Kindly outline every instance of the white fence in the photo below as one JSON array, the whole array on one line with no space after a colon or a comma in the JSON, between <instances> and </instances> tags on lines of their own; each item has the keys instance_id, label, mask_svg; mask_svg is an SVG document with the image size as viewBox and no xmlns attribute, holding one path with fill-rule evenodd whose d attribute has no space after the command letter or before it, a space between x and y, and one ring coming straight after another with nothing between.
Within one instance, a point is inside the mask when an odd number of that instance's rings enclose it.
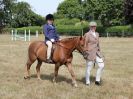
<instances>
[{"instance_id":1,"label":"white fence","mask_svg":"<svg viewBox=\"0 0 133 99\"><path fill-rule=\"evenodd\" d=\"M17 40L30 41L32 36L33 37L39 38L38 37L38 30L36 30L36 35L32 35L31 37L31 32L29 29L28 31L24 30L24 32L20 34L19 33L17 30L11 30L11 40L14 41L15 40L16 41Z\"/></svg>"}]
</instances>

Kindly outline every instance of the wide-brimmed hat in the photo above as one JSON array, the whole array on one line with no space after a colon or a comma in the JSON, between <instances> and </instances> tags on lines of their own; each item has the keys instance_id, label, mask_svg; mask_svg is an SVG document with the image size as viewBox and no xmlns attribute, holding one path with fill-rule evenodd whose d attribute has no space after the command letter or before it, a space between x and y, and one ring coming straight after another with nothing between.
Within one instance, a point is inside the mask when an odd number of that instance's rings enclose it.
<instances>
[{"instance_id":1,"label":"wide-brimmed hat","mask_svg":"<svg viewBox=\"0 0 133 99\"><path fill-rule=\"evenodd\" d=\"M97 23L93 21L89 23L90 28L92 26L97 26Z\"/></svg>"}]
</instances>

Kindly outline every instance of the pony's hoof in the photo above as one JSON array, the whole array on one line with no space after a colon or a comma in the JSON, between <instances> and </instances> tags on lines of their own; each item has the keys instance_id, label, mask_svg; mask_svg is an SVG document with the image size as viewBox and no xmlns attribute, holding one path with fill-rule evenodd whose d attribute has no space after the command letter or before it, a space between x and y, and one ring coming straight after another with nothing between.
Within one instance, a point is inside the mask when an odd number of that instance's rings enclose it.
<instances>
[{"instance_id":1,"label":"pony's hoof","mask_svg":"<svg viewBox=\"0 0 133 99\"><path fill-rule=\"evenodd\" d=\"M25 81L26 79L30 79L30 77L28 76L24 76Z\"/></svg>"},{"instance_id":2,"label":"pony's hoof","mask_svg":"<svg viewBox=\"0 0 133 99\"><path fill-rule=\"evenodd\" d=\"M54 82L52 83L55 85L58 83Z\"/></svg>"},{"instance_id":3,"label":"pony's hoof","mask_svg":"<svg viewBox=\"0 0 133 99\"><path fill-rule=\"evenodd\" d=\"M52 80L54 85L58 84L57 83L55 79Z\"/></svg>"},{"instance_id":4,"label":"pony's hoof","mask_svg":"<svg viewBox=\"0 0 133 99\"><path fill-rule=\"evenodd\" d=\"M72 85L75 87L78 87L76 81L72 81Z\"/></svg>"},{"instance_id":5,"label":"pony's hoof","mask_svg":"<svg viewBox=\"0 0 133 99\"><path fill-rule=\"evenodd\" d=\"M52 81L54 83L56 83L56 79L54 77Z\"/></svg>"},{"instance_id":6,"label":"pony's hoof","mask_svg":"<svg viewBox=\"0 0 133 99\"><path fill-rule=\"evenodd\" d=\"M72 85L76 88L78 87L77 84Z\"/></svg>"},{"instance_id":7,"label":"pony's hoof","mask_svg":"<svg viewBox=\"0 0 133 99\"><path fill-rule=\"evenodd\" d=\"M36 78L39 80L37 81L42 81L42 79L40 78Z\"/></svg>"},{"instance_id":8,"label":"pony's hoof","mask_svg":"<svg viewBox=\"0 0 133 99\"><path fill-rule=\"evenodd\" d=\"M56 81L51 81L54 83L56 83Z\"/></svg>"}]
</instances>

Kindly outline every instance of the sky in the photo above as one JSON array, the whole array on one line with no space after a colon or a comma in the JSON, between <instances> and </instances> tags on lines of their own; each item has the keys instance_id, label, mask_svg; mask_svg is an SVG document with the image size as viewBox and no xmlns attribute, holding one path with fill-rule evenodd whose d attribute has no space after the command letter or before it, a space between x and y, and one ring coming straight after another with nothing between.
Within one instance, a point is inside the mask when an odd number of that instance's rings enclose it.
<instances>
[{"instance_id":1,"label":"sky","mask_svg":"<svg viewBox=\"0 0 133 99\"><path fill-rule=\"evenodd\" d=\"M61 4L61 2L65 0L19 0L17 1L21 1L28 2L30 4L33 11L40 15L45 16L50 13L52 14L57 11L57 8L60 2Z\"/></svg>"}]
</instances>

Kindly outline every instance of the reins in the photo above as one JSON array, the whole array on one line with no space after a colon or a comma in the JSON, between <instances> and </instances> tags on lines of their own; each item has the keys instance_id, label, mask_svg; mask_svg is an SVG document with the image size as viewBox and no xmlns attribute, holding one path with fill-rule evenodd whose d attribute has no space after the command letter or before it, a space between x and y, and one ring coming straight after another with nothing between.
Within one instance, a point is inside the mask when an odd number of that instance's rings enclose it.
<instances>
[{"instance_id":1,"label":"reins","mask_svg":"<svg viewBox=\"0 0 133 99\"><path fill-rule=\"evenodd\" d=\"M57 42L56 44L68 50L72 50L71 49L66 47L62 45ZM73 51L74 49L77 45L78 40L75 45L72 49ZM60 40L59 42L61 42Z\"/></svg>"}]
</instances>

